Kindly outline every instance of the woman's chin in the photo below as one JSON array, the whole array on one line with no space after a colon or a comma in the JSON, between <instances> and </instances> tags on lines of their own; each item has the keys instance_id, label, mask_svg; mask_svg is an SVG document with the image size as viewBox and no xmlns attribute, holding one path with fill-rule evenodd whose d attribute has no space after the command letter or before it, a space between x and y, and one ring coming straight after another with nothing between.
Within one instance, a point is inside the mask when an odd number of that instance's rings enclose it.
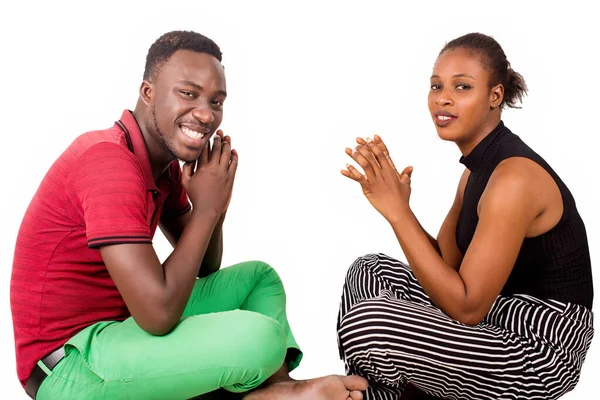
<instances>
[{"instance_id":1,"label":"woman's chin","mask_svg":"<svg viewBox=\"0 0 600 400\"><path fill-rule=\"evenodd\" d=\"M441 128L436 126L436 130L439 138L445 141L450 141L455 142L458 138L456 134L451 130L446 129L448 128Z\"/></svg>"}]
</instances>

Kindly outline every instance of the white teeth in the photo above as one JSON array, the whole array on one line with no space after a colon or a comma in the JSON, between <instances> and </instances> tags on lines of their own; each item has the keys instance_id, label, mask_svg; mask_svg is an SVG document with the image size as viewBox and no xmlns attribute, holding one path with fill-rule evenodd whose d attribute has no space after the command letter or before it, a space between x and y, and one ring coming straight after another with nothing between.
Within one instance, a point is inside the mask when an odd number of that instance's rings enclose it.
<instances>
[{"instance_id":1,"label":"white teeth","mask_svg":"<svg viewBox=\"0 0 600 400\"><path fill-rule=\"evenodd\" d=\"M437 116L438 119L443 121L450 120L451 118L451 117L440 115Z\"/></svg>"},{"instance_id":2,"label":"white teeth","mask_svg":"<svg viewBox=\"0 0 600 400\"><path fill-rule=\"evenodd\" d=\"M203 137L204 135L203 133L197 132L187 127L183 126L182 125L181 129L184 134L189 137L193 139L199 139Z\"/></svg>"}]
</instances>

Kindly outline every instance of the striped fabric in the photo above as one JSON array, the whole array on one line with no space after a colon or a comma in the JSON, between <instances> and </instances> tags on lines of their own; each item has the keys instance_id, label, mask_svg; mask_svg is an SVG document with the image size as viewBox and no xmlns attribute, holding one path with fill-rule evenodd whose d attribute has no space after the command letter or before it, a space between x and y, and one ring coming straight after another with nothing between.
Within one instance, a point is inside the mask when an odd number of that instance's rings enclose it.
<instances>
[{"instance_id":1,"label":"striped fabric","mask_svg":"<svg viewBox=\"0 0 600 400\"><path fill-rule=\"evenodd\" d=\"M388 400L399 399L408 381L428 394L445 399L555 399L574 388L579 379L580 371L593 336L593 313L583 306L520 295L508 297L499 296L484 320L476 326L468 326L454 320L435 307L416 280L408 265L382 254L372 254L357 259L349 269L344 287L338 322L338 337L341 357L345 360L347 372L365 377L371 382L365 400Z\"/></svg>"}]
</instances>

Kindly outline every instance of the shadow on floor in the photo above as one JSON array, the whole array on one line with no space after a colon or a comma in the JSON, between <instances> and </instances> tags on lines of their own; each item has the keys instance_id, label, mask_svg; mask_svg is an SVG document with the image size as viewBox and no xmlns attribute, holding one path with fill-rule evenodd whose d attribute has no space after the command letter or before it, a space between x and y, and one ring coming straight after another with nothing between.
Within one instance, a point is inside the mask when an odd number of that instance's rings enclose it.
<instances>
[{"instance_id":1,"label":"shadow on floor","mask_svg":"<svg viewBox=\"0 0 600 400\"><path fill-rule=\"evenodd\" d=\"M198 396L188 400L242 400L242 394L235 394L222 389L216 391Z\"/></svg>"},{"instance_id":2,"label":"shadow on floor","mask_svg":"<svg viewBox=\"0 0 600 400\"><path fill-rule=\"evenodd\" d=\"M221 389L217 391L195 397L189 400L241 400L243 395L239 394L235 394ZM422 392L418 389L411 385L408 385L403 394L401 400L437 400L438 398L429 395Z\"/></svg>"}]
</instances>

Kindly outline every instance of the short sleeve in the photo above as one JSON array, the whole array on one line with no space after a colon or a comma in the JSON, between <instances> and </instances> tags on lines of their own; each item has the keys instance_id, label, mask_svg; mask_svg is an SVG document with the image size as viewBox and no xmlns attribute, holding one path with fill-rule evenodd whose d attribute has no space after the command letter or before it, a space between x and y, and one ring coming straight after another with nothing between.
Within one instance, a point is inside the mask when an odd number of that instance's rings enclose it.
<instances>
[{"instance_id":1,"label":"short sleeve","mask_svg":"<svg viewBox=\"0 0 600 400\"><path fill-rule=\"evenodd\" d=\"M165 201L161 218L176 218L185 214L191 210L191 206L186 192L181 183L182 172L178 162L174 161L171 165L171 179L173 179L175 187L172 190Z\"/></svg>"},{"instance_id":2,"label":"short sleeve","mask_svg":"<svg viewBox=\"0 0 600 400\"><path fill-rule=\"evenodd\" d=\"M150 232L144 175L138 160L127 148L115 143L103 142L94 145L79 157L67 180L67 192L75 204L80 207L85 225L85 230L89 247L94 248L105 245L131 243L152 243Z\"/></svg>"}]
</instances>

